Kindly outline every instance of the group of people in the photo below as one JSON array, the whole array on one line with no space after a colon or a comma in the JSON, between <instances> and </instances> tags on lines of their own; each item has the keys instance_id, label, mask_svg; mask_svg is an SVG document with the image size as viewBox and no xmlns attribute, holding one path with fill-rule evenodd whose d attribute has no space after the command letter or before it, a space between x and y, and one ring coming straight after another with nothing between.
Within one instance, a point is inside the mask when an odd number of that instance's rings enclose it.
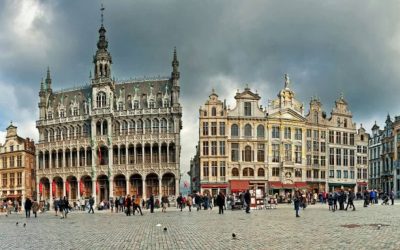
<instances>
[{"instance_id":1,"label":"group of people","mask_svg":"<svg viewBox=\"0 0 400 250\"><path fill-rule=\"evenodd\" d=\"M364 207L368 207L369 205L378 204L379 196L381 196L383 203L382 201L382 205L389 205L389 198L391 201L391 205L394 205L394 202L395 194L393 190L390 191L389 194L385 192L380 194L379 195L378 191L375 189L371 190L365 190L364 193Z\"/></svg>"}]
</instances>

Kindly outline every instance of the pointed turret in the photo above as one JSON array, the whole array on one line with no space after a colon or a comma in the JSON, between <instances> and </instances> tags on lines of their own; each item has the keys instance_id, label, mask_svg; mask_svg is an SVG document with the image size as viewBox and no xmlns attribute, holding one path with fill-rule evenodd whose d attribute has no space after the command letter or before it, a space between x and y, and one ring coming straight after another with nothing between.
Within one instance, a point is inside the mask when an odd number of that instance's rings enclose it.
<instances>
[{"instance_id":1,"label":"pointed turret","mask_svg":"<svg viewBox=\"0 0 400 250\"><path fill-rule=\"evenodd\" d=\"M105 8L104 8L102 4L101 11L101 26L99 30L99 39L97 43L97 49L96 53L93 58L94 68L94 79L96 80L100 78L109 78L110 80L111 73L111 69L112 59L111 55L107 50L108 46L108 42L105 35L106 34L106 30L103 24L103 12Z\"/></svg>"},{"instance_id":2,"label":"pointed turret","mask_svg":"<svg viewBox=\"0 0 400 250\"><path fill-rule=\"evenodd\" d=\"M171 79L172 87L171 91L172 95L172 105L175 107L180 106L179 102L180 90L179 80L180 76L179 67L179 62L177 58L177 54L176 47L174 47L173 59L172 64L173 70L171 74Z\"/></svg>"},{"instance_id":3,"label":"pointed turret","mask_svg":"<svg viewBox=\"0 0 400 250\"><path fill-rule=\"evenodd\" d=\"M51 86L52 82L52 80L50 74L50 70L48 66L47 71L47 73L45 81L46 85L46 90L47 90L51 92L52 90Z\"/></svg>"},{"instance_id":4,"label":"pointed turret","mask_svg":"<svg viewBox=\"0 0 400 250\"><path fill-rule=\"evenodd\" d=\"M171 78L176 81L177 85L178 84L177 79L178 81L180 77L179 66L179 62L177 58L177 54L176 47L174 47L174 49L172 65L173 70L171 74Z\"/></svg>"}]
</instances>

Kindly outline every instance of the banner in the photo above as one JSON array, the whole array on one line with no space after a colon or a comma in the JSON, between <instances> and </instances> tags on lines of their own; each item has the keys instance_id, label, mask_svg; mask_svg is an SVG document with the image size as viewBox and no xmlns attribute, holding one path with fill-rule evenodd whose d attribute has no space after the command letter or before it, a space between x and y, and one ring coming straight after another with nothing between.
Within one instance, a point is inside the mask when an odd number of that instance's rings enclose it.
<instances>
[{"instance_id":1,"label":"banner","mask_svg":"<svg viewBox=\"0 0 400 250\"><path fill-rule=\"evenodd\" d=\"M52 186L52 196L55 197L56 191L56 184L54 180L53 179Z\"/></svg>"},{"instance_id":2,"label":"banner","mask_svg":"<svg viewBox=\"0 0 400 250\"><path fill-rule=\"evenodd\" d=\"M69 193L70 189L70 184L68 180L66 182L66 193Z\"/></svg>"},{"instance_id":3,"label":"banner","mask_svg":"<svg viewBox=\"0 0 400 250\"><path fill-rule=\"evenodd\" d=\"M81 179L79 184L80 186L80 193L81 197L84 191L83 189L84 189L83 181Z\"/></svg>"},{"instance_id":4,"label":"banner","mask_svg":"<svg viewBox=\"0 0 400 250\"><path fill-rule=\"evenodd\" d=\"M40 181L39 186L39 193L42 194L43 186L43 185Z\"/></svg>"},{"instance_id":5,"label":"banner","mask_svg":"<svg viewBox=\"0 0 400 250\"><path fill-rule=\"evenodd\" d=\"M99 185L97 180L96 182L96 194L100 193L99 192Z\"/></svg>"}]
</instances>

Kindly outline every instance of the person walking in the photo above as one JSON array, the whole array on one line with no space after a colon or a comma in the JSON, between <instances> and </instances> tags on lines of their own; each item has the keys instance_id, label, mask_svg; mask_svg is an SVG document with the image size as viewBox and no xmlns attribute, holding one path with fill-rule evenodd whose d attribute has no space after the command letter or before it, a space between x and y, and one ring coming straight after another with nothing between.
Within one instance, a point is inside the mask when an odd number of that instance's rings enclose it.
<instances>
[{"instance_id":1,"label":"person walking","mask_svg":"<svg viewBox=\"0 0 400 250\"><path fill-rule=\"evenodd\" d=\"M389 196L390 196L391 204L392 205L394 205L394 197L395 195L393 189L392 189Z\"/></svg>"},{"instance_id":2,"label":"person walking","mask_svg":"<svg viewBox=\"0 0 400 250\"><path fill-rule=\"evenodd\" d=\"M244 195L244 200L246 204L246 213L250 213L250 208L251 196L249 191L248 189Z\"/></svg>"},{"instance_id":3,"label":"person walking","mask_svg":"<svg viewBox=\"0 0 400 250\"><path fill-rule=\"evenodd\" d=\"M94 215L94 208L93 210L94 200L92 196L90 196L89 201L89 209L88 214L89 212L90 214L91 210Z\"/></svg>"},{"instance_id":4,"label":"person walking","mask_svg":"<svg viewBox=\"0 0 400 250\"><path fill-rule=\"evenodd\" d=\"M219 209L219 214L223 214L224 212L224 208L223 210L225 203L225 198L223 194L221 193L223 192L219 192L219 193L216 199L216 204L218 205Z\"/></svg>"},{"instance_id":5,"label":"person walking","mask_svg":"<svg viewBox=\"0 0 400 250\"><path fill-rule=\"evenodd\" d=\"M26 218L30 218L30 213L32 206L32 202L28 197L25 202L25 208Z\"/></svg>"},{"instance_id":6,"label":"person walking","mask_svg":"<svg viewBox=\"0 0 400 250\"><path fill-rule=\"evenodd\" d=\"M161 199L162 207L162 212L163 212L165 213L169 202L168 197L164 194Z\"/></svg>"},{"instance_id":7,"label":"person walking","mask_svg":"<svg viewBox=\"0 0 400 250\"><path fill-rule=\"evenodd\" d=\"M353 207L353 211L355 211L356 210L353 202L355 198L355 196L351 189L350 188L348 196L348 200L347 205L345 209L347 212L348 207L351 206Z\"/></svg>"},{"instance_id":8,"label":"person walking","mask_svg":"<svg viewBox=\"0 0 400 250\"><path fill-rule=\"evenodd\" d=\"M294 201L294 209L296 213L296 217L300 217L299 215L300 205L300 201L301 203L302 196L299 190L296 190L295 193L293 201Z\"/></svg>"},{"instance_id":9,"label":"person walking","mask_svg":"<svg viewBox=\"0 0 400 250\"><path fill-rule=\"evenodd\" d=\"M193 204L193 199L191 195L188 195L187 200L187 205L189 209L189 212L191 212L191 208Z\"/></svg>"},{"instance_id":10,"label":"person walking","mask_svg":"<svg viewBox=\"0 0 400 250\"><path fill-rule=\"evenodd\" d=\"M64 219L65 218L67 218L67 214L69 213L70 205L67 197L65 196L64 196L63 200L62 204L63 202L63 208L62 210Z\"/></svg>"},{"instance_id":11,"label":"person walking","mask_svg":"<svg viewBox=\"0 0 400 250\"><path fill-rule=\"evenodd\" d=\"M182 212L183 206L183 201L182 194L180 193L177 199L178 210L180 208L181 213Z\"/></svg>"},{"instance_id":12,"label":"person walking","mask_svg":"<svg viewBox=\"0 0 400 250\"><path fill-rule=\"evenodd\" d=\"M119 199L120 198L116 197L115 204L115 212L118 213L119 207Z\"/></svg>"},{"instance_id":13,"label":"person walking","mask_svg":"<svg viewBox=\"0 0 400 250\"><path fill-rule=\"evenodd\" d=\"M119 203L120 207L120 211L124 212L125 210L125 206L124 208L125 201L123 196L120 196Z\"/></svg>"},{"instance_id":14,"label":"person walking","mask_svg":"<svg viewBox=\"0 0 400 250\"><path fill-rule=\"evenodd\" d=\"M153 213L154 213L154 197L152 193L150 196L149 202L150 204L149 203L150 207L150 212Z\"/></svg>"},{"instance_id":15,"label":"person walking","mask_svg":"<svg viewBox=\"0 0 400 250\"><path fill-rule=\"evenodd\" d=\"M39 209L39 207L40 207L38 202L35 200L34 201L32 204L32 211L35 216L35 218L37 217L37 213Z\"/></svg>"},{"instance_id":16,"label":"person walking","mask_svg":"<svg viewBox=\"0 0 400 250\"><path fill-rule=\"evenodd\" d=\"M129 194L125 200L126 204L126 214L127 216L131 216L131 211L132 201L130 196Z\"/></svg>"},{"instance_id":17,"label":"person walking","mask_svg":"<svg viewBox=\"0 0 400 250\"><path fill-rule=\"evenodd\" d=\"M59 200L55 198L53 200L53 204L55 212L55 216L58 216L59 204Z\"/></svg>"},{"instance_id":18,"label":"person walking","mask_svg":"<svg viewBox=\"0 0 400 250\"><path fill-rule=\"evenodd\" d=\"M140 197L136 196L136 197L134 200L133 198L131 199L135 201L131 202L133 203L133 214L134 216L136 211L138 211L143 217L143 215L140 204L141 202L139 201L141 201Z\"/></svg>"}]
</instances>

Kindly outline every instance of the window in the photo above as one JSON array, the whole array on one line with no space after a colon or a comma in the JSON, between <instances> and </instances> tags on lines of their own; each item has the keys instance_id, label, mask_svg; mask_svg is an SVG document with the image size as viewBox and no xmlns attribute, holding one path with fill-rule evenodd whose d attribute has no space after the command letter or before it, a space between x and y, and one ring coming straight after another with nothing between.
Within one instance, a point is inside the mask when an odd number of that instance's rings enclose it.
<instances>
[{"instance_id":1,"label":"window","mask_svg":"<svg viewBox=\"0 0 400 250\"><path fill-rule=\"evenodd\" d=\"M234 137L238 137L239 135L239 128L237 124L233 124L231 127L231 136Z\"/></svg>"},{"instance_id":2,"label":"window","mask_svg":"<svg viewBox=\"0 0 400 250\"><path fill-rule=\"evenodd\" d=\"M336 178L341 178L341 170L337 170L336 173Z\"/></svg>"},{"instance_id":3,"label":"window","mask_svg":"<svg viewBox=\"0 0 400 250\"><path fill-rule=\"evenodd\" d=\"M311 156L312 155L307 155L306 158L306 163L309 167L310 166L312 161Z\"/></svg>"},{"instance_id":4,"label":"window","mask_svg":"<svg viewBox=\"0 0 400 250\"><path fill-rule=\"evenodd\" d=\"M219 129L220 127L219 134L222 136L226 135L225 134L225 122L220 122L219 125L220 125Z\"/></svg>"},{"instance_id":5,"label":"window","mask_svg":"<svg viewBox=\"0 0 400 250\"><path fill-rule=\"evenodd\" d=\"M321 171L321 176L320 177L321 179L325 179L325 171Z\"/></svg>"},{"instance_id":6,"label":"window","mask_svg":"<svg viewBox=\"0 0 400 250\"><path fill-rule=\"evenodd\" d=\"M312 145L310 140L307 140L306 143L307 148L307 152L311 152Z\"/></svg>"},{"instance_id":7,"label":"window","mask_svg":"<svg viewBox=\"0 0 400 250\"><path fill-rule=\"evenodd\" d=\"M5 186L6 188L8 184L7 181L7 174L2 174L2 185L3 189Z\"/></svg>"},{"instance_id":8,"label":"window","mask_svg":"<svg viewBox=\"0 0 400 250\"><path fill-rule=\"evenodd\" d=\"M99 108L106 107L106 94L103 92L99 92L97 95L96 99L97 103L97 107Z\"/></svg>"},{"instance_id":9,"label":"window","mask_svg":"<svg viewBox=\"0 0 400 250\"><path fill-rule=\"evenodd\" d=\"M261 177L265 176L265 172L263 168L259 168L257 172L257 176Z\"/></svg>"},{"instance_id":10,"label":"window","mask_svg":"<svg viewBox=\"0 0 400 250\"><path fill-rule=\"evenodd\" d=\"M315 179L319 178L319 171L316 169L314 169L313 172L313 178L317 178Z\"/></svg>"},{"instance_id":11,"label":"window","mask_svg":"<svg viewBox=\"0 0 400 250\"><path fill-rule=\"evenodd\" d=\"M226 155L225 154L225 141L220 141L219 144L219 154L222 156Z\"/></svg>"},{"instance_id":12,"label":"window","mask_svg":"<svg viewBox=\"0 0 400 250\"><path fill-rule=\"evenodd\" d=\"M252 128L250 124L246 124L244 130L244 135L247 137L251 137L252 135Z\"/></svg>"},{"instance_id":13,"label":"window","mask_svg":"<svg viewBox=\"0 0 400 250\"><path fill-rule=\"evenodd\" d=\"M313 155L313 163L314 165L318 165L319 163L319 159L318 155Z\"/></svg>"},{"instance_id":14,"label":"window","mask_svg":"<svg viewBox=\"0 0 400 250\"><path fill-rule=\"evenodd\" d=\"M350 145L354 145L354 134L350 134Z\"/></svg>"},{"instance_id":15,"label":"window","mask_svg":"<svg viewBox=\"0 0 400 250\"><path fill-rule=\"evenodd\" d=\"M217 141L211 141L211 155L215 156L216 154L217 156Z\"/></svg>"},{"instance_id":16,"label":"window","mask_svg":"<svg viewBox=\"0 0 400 250\"><path fill-rule=\"evenodd\" d=\"M329 173L329 178L334 178L334 170L330 170Z\"/></svg>"},{"instance_id":17,"label":"window","mask_svg":"<svg viewBox=\"0 0 400 250\"><path fill-rule=\"evenodd\" d=\"M367 165L367 158L365 155L363 158L363 165Z\"/></svg>"},{"instance_id":18,"label":"window","mask_svg":"<svg viewBox=\"0 0 400 250\"><path fill-rule=\"evenodd\" d=\"M243 171L243 176L254 176L254 170L251 168L244 168Z\"/></svg>"},{"instance_id":19,"label":"window","mask_svg":"<svg viewBox=\"0 0 400 250\"><path fill-rule=\"evenodd\" d=\"M367 152L367 147L365 146L363 146L363 153L366 154Z\"/></svg>"},{"instance_id":20,"label":"window","mask_svg":"<svg viewBox=\"0 0 400 250\"><path fill-rule=\"evenodd\" d=\"M312 129L307 129L306 134L307 134L307 138L311 138L312 131L310 130Z\"/></svg>"},{"instance_id":21,"label":"window","mask_svg":"<svg viewBox=\"0 0 400 250\"><path fill-rule=\"evenodd\" d=\"M239 144L237 143L232 143L231 146L231 160L235 162L238 162L239 160Z\"/></svg>"},{"instance_id":22,"label":"window","mask_svg":"<svg viewBox=\"0 0 400 250\"><path fill-rule=\"evenodd\" d=\"M16 157L12 156L10 158L10 166L11 168L14 167L15 158Z\"/></svg>"},{"instance_id":23,"label":"window","mask_svg":"<svg viewBox=\"0 0 400 250\"><path fill-rule=\"evenodd\" d=\"M343 166L348 166L348 149L343 149Z\"/></svg>"},{"instance_id":24,"label":"window","mask_svg":"<svg viewBox=\"0 0 400 250\"><path fill-rule=\"evenodd\" d=\"M367 179L367 169L363 169L363 179Z\"/></svg>"},{"instance_id":25,"label":"window","mask_svg":"<svg viewBox=\"0 0 400 250\"><path fill-rule=\"evenodd\" d=\"M321 153L325 153L326 151L326 143L325 142L321 142L320 145L321 149Z\"/></svg>"},{"instance_id":26,"label":"window","mask_svg":"<svg viewBox=\"0 0 400 250\"><path fill-rule=\"evenodd\" d=\"M272 167L272 176L277 177L279 176L279 168L274 167L273 169Z\"/></svg>"},{"instance_id":27,"label":"window","mask_svg":"<svg viewBox=\"0 0 400 250\"><path fill-rule=\"evenodd\" d=\"M17 167L22 167L22 156L17 156Z\"/></svg>"},{"instance_id":28,"label":"window","mask_svg":"<svg viewBox=\"0 0 400 250\"><path fill-rule=\"evenodd\" d=\"M297 145L295 147L295 163L297 163L301 164L302 162L302 147Z\"/></svg>"},{"instance_id":29,"label":"window","mask_svg":"<svg viewBox=\"0 0 400 250\"><path fill-rule=\"evenodd\" d=\"M203 135L206 136L208 135L208 122L203 122Z\"/></svg>"},{"instance_id":30,"label":"window","mask_svg":"<svg viewBox=\"0 0 400 250\"><path fill-rule=\"evenodd\" d=\"M322 166L326 166L326 156L321 156L320 159L321 163L319 164Z\"/></svg>"},{"instance_id":31,"label":"window","mask_svg":"<svg viewBox=\"0 0 400 250\"><path fill-rule=\"evenodd\" d=\"M326 139L326 131L321 131L321 139Z\"/></svg>"},{"instance_id":32,"label":"window","mask_svg":"<svg viewBox=\"0 0 400 250\"><path fill-rule=\"evenodd\" d=\"M302 169L295 169L295 177L303 178L302 177Z\"/></svg>"},{"instance_id":33,"label":"window","mask_svg":"<svg viewBox=\"0 0 400 250\"><path fill-rule=\"evenodd\" d=\"M334 148L330 148L329 151L329 163L330 165L334 165Z\"/></svg>"},{"instance_id":34,"label":"window","mask_svg":"<svg viewBox=\"0 0 400 250\"><path fill-rule=\"evenodd\" d=\"M357 156L357 164L360 165L361 163L361 156Z\"/></svg>"},{"instance_id":35,"label":"window","mask_svg":"<svg viewBox=\"0 0 400 250\"><path fill-rule=\"evenodd\" d=\"M340 166L342 165L341 156L341 150L340 148L336 148L336 165Z\"/></svg>"},{"instance_id":36,"label":"window","mask_svg":"<svg viewBox=\"0 0 400 250\"><path fill-rule=\"evenodd\" d=\"M313 136L314 140L320 139L319 138L319 131L318 130L314 130L313 132Z\"/></svg>"},{"instance_id":37,"label":"window","mask_svg":"<svg viewBox=\"0 0 400 250\"><path fill-rule=\"evenodd\" d=\"M17 187L21 187L22 185L22 172L18 172L17 175Z\"/></svg>"},{"instance_id":38,"label":"window","mask_svg":"<svg viewBox=\"0 0 400 250\"><path fill-rule=\"evenodd\" d=\"M361 153L362 151L362 146L358 145L357 148L357 153Z\"/></svg>"},{"instance_id":39,"label":"window","mask_svg":"<svg viewBox=\"0 0 400 250\"><path fill-rule=\"evenodd\" d=\"M285 161L290 161L288 162L292 161L292 145L290 144L284 144Z\"/></svg>"},{"instance_id":40,"label":"window","mask_svg":"<svg viewBox=\"0 0 400 250\"><path fill-rule=\"evenodd\" d=\"M258 125L257 128L257 137L260 138L264 138L264 133L265 135L264 130L265 130L263 125Z\"/></svg>"},{"instance_id":41,"label":"window","mask_svg":"<svg viewBox=\"0 0 400 250\"><path fill-rule=\"evenodd\" d=\"M209 145L208 141L203 141L203 155L205 155L205 156L209 154Z\"/></svg>"},{"instance_id":42,"label":"window","mask_svg":"<svg viewBox=\"0 0 400 250\"><path fill-rule=\"evenodd\" d=\"M354 160L355 154L355 150L350 150L350 166L354 166L354 162L355 158Z\"/></svg>"},{"instance_id":43,"label":"window","mask_svg":"<svg viewBox=\"0 0 400 250\"><path fill-rule=\"evenodd\" d=\"M211 176L216 177L217 175L217 169L218 171L217 165L217 161L212 161L211 164Z\"/></svg>"},{"instance_id":44,"label":"window","mask_svg":"<svg viewBox=\"0 0 400 250\"><path fill-rule=\"evenodd\" d=\"M272 138L278 138L279 140L280 136L280 131L279 127L274 127L276 126L272 127Z\"/></svg>"},{"instance_id":45,"label":"window","mask_svg":"<svg viewBox=\"0 0 400 250\"><path fill-rule=\"evenodd\" d=\"M252 151L250 146L246 146L244 152L244 161L249 162L253 161L252 160Z\"/></svg>"},{"instance_id":46,"label":"window","mask_svg":"<svg viewBox=\"0 0 400 250\"><path fill-rule=\"evenodd\" d=\"M280 145L278 144L272 144L272 162L279 162L280 154Z\"/></svg>"},{"instance_id":47,"label":"window","mask_svg":"<svg viewBox=\"0 0 400 250\"><path fill-rule=\"evenodd\" d=\"M10 186L11 188L15 186L15 177L14 173L10 173Z\"/></svg>"},{"instance_id":48,"label":"window","mask_svg":"<svg viewBox=\"0 0 400 250\"><path fill-rule=\"evenodd\" d=\"M350 179L354 179L354 172L352 169L350 172Z\"/></svg>"},{"instance_id":49,"label":"window","mask_svg":"<svg viewBox=\"0 0 400 250\"><path fill-rule=\"evenodd\" d=\"M221 161L220 164L220 175L221 177L225 177L226 175L226 163L225 161Z\"/></svg>"},{"instance_id":50,"label":"window","mask_svg":"<svg viewBox=\"0 0 400 250\"><path fill-rule=\"evenodd\" d=\"M337 127L340 127L341 123L340 118L337 118Z\"/></svg>"},{"instance_id":51,"label":"window","mask_svg":"<svg viewBox=\"0 0 400 250\"><path fill-rule=\"evenodd\" d=\"M347 145L348 143L348 133L343 133L343 144Z\"/></svg>"},{"instance_id":52,"label":"window","mask_svg":"<svg viewBox=\"0 0 400 250\"><path fill-rule=\"evenodd\" d=\"M360 168L358 168L357 171L357 179L361 179L361 175L362 171L361 173L362 169Z\"/></svg>"},{"instance_id":53,"label":"window","mask_svg":"<svg viewBox=\"0 0 400 250\"><path fill-rule=\"evenodd\" d=\"M319 145L318 141L313 141L313 152L318 152L319 150Z\"/></svg>"},{"instance_id":54,"label":"window","mask_svg":"<svg viewBox=\"0 0 400 250\"><path fill-rule=\"evenodd\" d=\"M48 114L47 119L52 119L53 117L52 112L50 111L48 111Z\"/></svg>"},{"instance_id":55,"label":"window","mask_svg":"<svg viewBox=\"0 0 400 250\"><path fill-rule=\"evenodd\" d=\"M2 157L2 162L3 168L7 168L7 157Z\"/></svg>"},{"instance_id":56,"label":"window","mask_svg":"<svg viewBox=\"0 0 400 250\"><path fill-rule=\"evenodd\" d=\"M263 144L258 144L257 147L258 147L257 154L257 161L260 162L264 162L265 160L265 145Z\"/></svg>"},{"instance_id":57,"label":"window","mask_svg":"<svg viewBox=\"0 0 400 250\"><path fill-rule=\"evenodd\" d=\"M344 119L344 127L347 128L347 119Z\"/></svg>"},{"instance_id":58,"label":"window","mask_svg":"<svg viewBox=\"0 0 400 250\"><path fill-rule=\"evenodd\" d=\"M336 135L336 144L341 144L341 132L338 132L337 130Z\"/></svg>"},{"instance_id":59,"label":"window","mask_svg":"<svg viewBox=\"0 0 400 250\"><path fill-rule=\"evenodd\" d=\"M284 132L284 138L287 139L291 139L291 128L289 127L285 127Z\"/></svg>"},{"instance_id":60,"label":"window","mask_svg":"<svg viewBox=\"0 0 400 250\"><path fill-rule=\"evenodd\" d=\"M295 140L302 140L302 129L298 128L296 128L295 131Z\"/></svg>"},{"instance_id":61,"label":"window","mask_svg":"<svg viewBox=\"0 0 400 250\"><path fill-rule=\"evenodd\" d=\"M10 147L10 152L13 152L14 150L14 146L12 144Z\"/></svg>"},{"instance_id":62,"label":"window","mask_svg":"<svg viewBox=\"0 0 400 250\"><path fill-rule=\"evenodd\" d=\"M244 102L244 115L247 116L251 116L251 102Z\"/></svg>"},{"instance_id":63,"label":"window","mask_svg":"<svg viewBox=\"0 0 400 250\"><path fill-rule=\"evenodd\" d=\"M334 143L334 131L329 131L329 143Z\"/></svg>"},{"instance_id":64,"label":"window","mask_svg":"<svg viewBox=\"0 0 400 250\"><path fill-rule=\"evenodd\" d=\"M217 122L211 122L211 135L217 135Z\"/></svg>"},{"instance_id":65,"label":"window","mask_svg":"<svg viewBox=\"0 0 400 250\"><path fill-rule=\"evenodd\" d=\"M306 172L306 176L307 178L311 178L311 170L307 170Z\"/></svg>"},{"instance_id":66,"label":"window","mask_svg":"<svg viewBox=\"0 0 400 250\"><path fill-rule=\"evenodd\" d=\"M217 114L216 109L215 107L214 107L212 107L211 114L212 116L216 116L216 112Z\"/></svg>"},{"instance_id":67,"label":"window","mask_svg":"<svg viewBox=\"0 0 400 250\"><path fill-rule=\"evenodd\" d=\"M133 103L133 108L135 109L139 109L139 101L137 100L136 99Z\"/></svg>"},{"instance_id":68,"label":"window","mask_svg":"<svg viewBox=\"0 0 400 250\"><path fill-rule=\"evenodd\" d=\"M348 170L344 170L343 173L343 175L344 179L348 179Z\"/></svg>"},{"instance_id":69,"label":"window","mask_svg":"<svg viewBox=\"0 0 400 250\"><path fill-rule=\"evenodd\" d=\"M65 113L63 109L60 109L59 113L59 117L62 118L66 117L65 116Z\"/></svg>"},{"instance_id":70,"label":"window","mask_svg":"<svg viewBox=\"0 0 400 250\"><path fill-rule=\"evenodd\" d=\"M232 176L239 176L239 172L238 168L233 168L232 171Z\"/></svg>"},{"instance_id":71,"label":"window","mask_svg":"<svg viewBox=\"0 0 400 250\"><path fill-rule=\"evenodd\" d=\"M203 163L203 176L208 178L209 174L209 165L208 161L204 162Z\"/></svg>"}]
</instances>

